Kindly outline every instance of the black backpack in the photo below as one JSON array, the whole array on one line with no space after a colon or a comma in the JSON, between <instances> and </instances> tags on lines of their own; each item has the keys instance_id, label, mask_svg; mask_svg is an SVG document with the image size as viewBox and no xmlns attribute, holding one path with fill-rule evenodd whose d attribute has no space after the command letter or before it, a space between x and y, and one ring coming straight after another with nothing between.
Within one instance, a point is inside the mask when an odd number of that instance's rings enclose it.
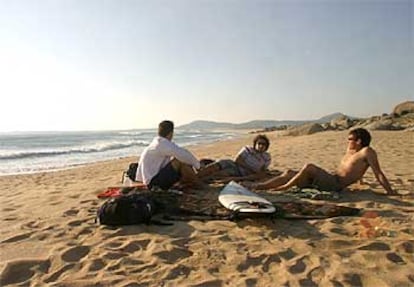
<instances>
[{"instance_id":1,"label":"black backpack","mask_svg":"<svg viewBox=\"0 0 414 287\"><path fill-rule=\"evenodd\" d=\"M138 167L138 163L130 163L127 172L126 170L126 175L133 181L135 181L137 169Z\"/></svg>"},{"instance_id":2,"label":"black backpack","mask_svg":"<svg viewBox=\"0 0 414 287\"><path fill-rule=\"evenodd\" d=\"M149 197L142 194L133 193L128 195L121 195L120 197L112 198L108 200L98 209L97 214L97 219L100 224L117 226L118 225L130 225L143 223L148 224L151 222L151 218L155 211L155 206L153 202Z\"/></svg>"}]
</instances>

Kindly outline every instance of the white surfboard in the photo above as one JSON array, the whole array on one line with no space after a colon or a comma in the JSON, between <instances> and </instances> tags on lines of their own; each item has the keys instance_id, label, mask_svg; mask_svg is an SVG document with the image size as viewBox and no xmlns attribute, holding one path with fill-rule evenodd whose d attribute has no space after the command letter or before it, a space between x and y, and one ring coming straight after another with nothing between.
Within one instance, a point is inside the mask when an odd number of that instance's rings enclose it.
<instances>
[{"instance_id":1,"label":"white surfboard","mask_svg":"<svg viewBox=\"0 0 414 287\"><path fill-rule=\"evenodd\" d=\"M221 204L225 207L231 210L240 212L253 213L272 213L276 210L272 203L267 200L259 195L252 192L246 188L235 182L232 181L226 185L220 193L218 199Z\"/></svg>"}]
</instances>

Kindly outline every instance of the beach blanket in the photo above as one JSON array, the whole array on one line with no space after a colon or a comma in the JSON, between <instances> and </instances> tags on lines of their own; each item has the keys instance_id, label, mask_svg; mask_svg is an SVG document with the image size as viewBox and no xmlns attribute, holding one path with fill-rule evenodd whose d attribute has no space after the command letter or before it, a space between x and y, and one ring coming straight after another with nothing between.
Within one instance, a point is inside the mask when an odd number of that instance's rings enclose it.
<instances>
[{"instance_id":1,"label":"beach blanket","mask_svg":"<svg viewBox=\"0 0 414 287\"><path fill-rule=\"evenodd\" d=\"M340 193L335 191L321 191L317 189L313 188L301 188L295 187L281 193L284 195L293 197L298 198L303 198L315 200L336 200L340 198Z\"/></svg>"},{"instance_id":2,"label":"beach blanket","mask_svg":"<svg viewBox=\"0 0 414 287\"><path fill-rule=\"evenodd\" d=\"M278 213L277 217L288 219L321 219L340 216L355 216L361 214L361 209L333 204L328 203L322 204L318 204L307 202L300 201L286 202L285 201L281 202L273 201L272 203L276 208Z\"/></svg>"},{"instance_id":3,"label":"beach blanket","mask_svg":"<svg viewBox=\"0 0 414 287\"><path fill-rule=\"evenodd\" d=\"M156 190L150 193L152 198L160 209L161 218L168 220L235 220L246 218L254 218L255 214L238 214L234 216L231 211L221 206L216 197L212 196L206 197L202 195L198 196L194 194L184 194L175 190L168 191ZM315 193L318 199L329 199L333 197L326 194L329 192L322 192L314 189L308 194L306 188L301 190L294 190L290 194L282 193L283 199L278 196L270 200L276 209L275 213L270 215L262 214L257 217L266 217L275 219L279 218L286 219L321 219L340 216L355 216L360 214L360 209L329 203L310 203L301 199L315 199ZM117 197L124 194L139 193L149 191L141 186L137 187L111 187L102 193L98 194L98 198L106 198ZM291 199L292 195L296 199ZM285 195L288 195L286 199Z\"/></svg>"}]
</instances>

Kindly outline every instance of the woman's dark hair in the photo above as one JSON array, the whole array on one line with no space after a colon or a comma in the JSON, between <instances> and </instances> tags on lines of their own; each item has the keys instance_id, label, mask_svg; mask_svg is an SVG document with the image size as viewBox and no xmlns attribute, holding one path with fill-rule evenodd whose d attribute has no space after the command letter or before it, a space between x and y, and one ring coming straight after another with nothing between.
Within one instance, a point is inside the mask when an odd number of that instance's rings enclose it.
<instances>
[{"instance_id":1,"label":"woman's dark hair","mask_svg":"<svg viewBox=\"0 0 414 287\"><path fill-rule=\"evenodd\" d=\"M174 123L171 121L167 121L168 120L164 121L163 120L160 124L159 122L158 131L158 135L162 137L167 137L172 131L173 133L174 127Z\"/></svg>"},{"instance_id":2,"label":"woman's dark hair","mask_svg":"<svg viewBox=\"0 0 414 287\"><path fill-rule=\"evenodd\" d=\"M357 128L350 131L349 134L354 136L355 138L355 140L361 140L361 143L362 147L370 146L369 145L371 140L371 136L369 132L366 129L362 128Z\"/></svg>"},{"instance_id":3,"label":"woman's dark hair","mask_svg":"<svg viewBox=\"0 0 414 287\"><path fill-rule=\"evenodd\" d=\"M261 140L265 142L266 143L265 148L266 152L268 150L270 143L270 142L267 136L263 134L260 134L256 136L253 141L253 146L255 150L257 145L257 144L259 140Z\"/></svg>"}]
</instances>

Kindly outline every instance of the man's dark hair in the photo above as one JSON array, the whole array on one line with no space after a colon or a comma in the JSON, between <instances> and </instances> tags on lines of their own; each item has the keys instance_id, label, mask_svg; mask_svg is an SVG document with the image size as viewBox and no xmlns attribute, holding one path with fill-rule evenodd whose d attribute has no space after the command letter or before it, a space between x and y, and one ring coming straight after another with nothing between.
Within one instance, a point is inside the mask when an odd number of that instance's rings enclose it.
<instances>
[{"instance_id":1,"label":"man's dark hair","mask_svg":"<svg viewBox=\"0 0 414 287\"><path fill-rule=\"evenodd\" d=\"M267 151L269 147L270 143L270 142L267 136L263 134L260 134L256 136L253 141L253 145L254 149L256 149L257 143L260 140L264 141L266 143L266 147L265 150Z\"/></svg>"},{"instance_id":2,"label":"man's dark hair","mask_svg":"<svg viewBox=\"0 0 414 287\"><path fill-rule=\"evenodd\" d=\"M355 138L357 140L361 140L361 143L362 147L370 146L369 145L371 140L371 136L369 132L366 129L362 128L357 128L350 131L349 134L352 134Z\"/></svg>"},{"instance_id":3,"label":"man's dark hair","mask_svg":"<svg viewBox=\"0 0 414 287\"><path fill-rule=\"evenodd\" d=\"M162 137L167 137L170 133L174 131L174 123L171 121L167 121L167 120L165 121L161 121L163 122L159 123L158 130L158 135Z\"/></svg>"}]
</instances>

